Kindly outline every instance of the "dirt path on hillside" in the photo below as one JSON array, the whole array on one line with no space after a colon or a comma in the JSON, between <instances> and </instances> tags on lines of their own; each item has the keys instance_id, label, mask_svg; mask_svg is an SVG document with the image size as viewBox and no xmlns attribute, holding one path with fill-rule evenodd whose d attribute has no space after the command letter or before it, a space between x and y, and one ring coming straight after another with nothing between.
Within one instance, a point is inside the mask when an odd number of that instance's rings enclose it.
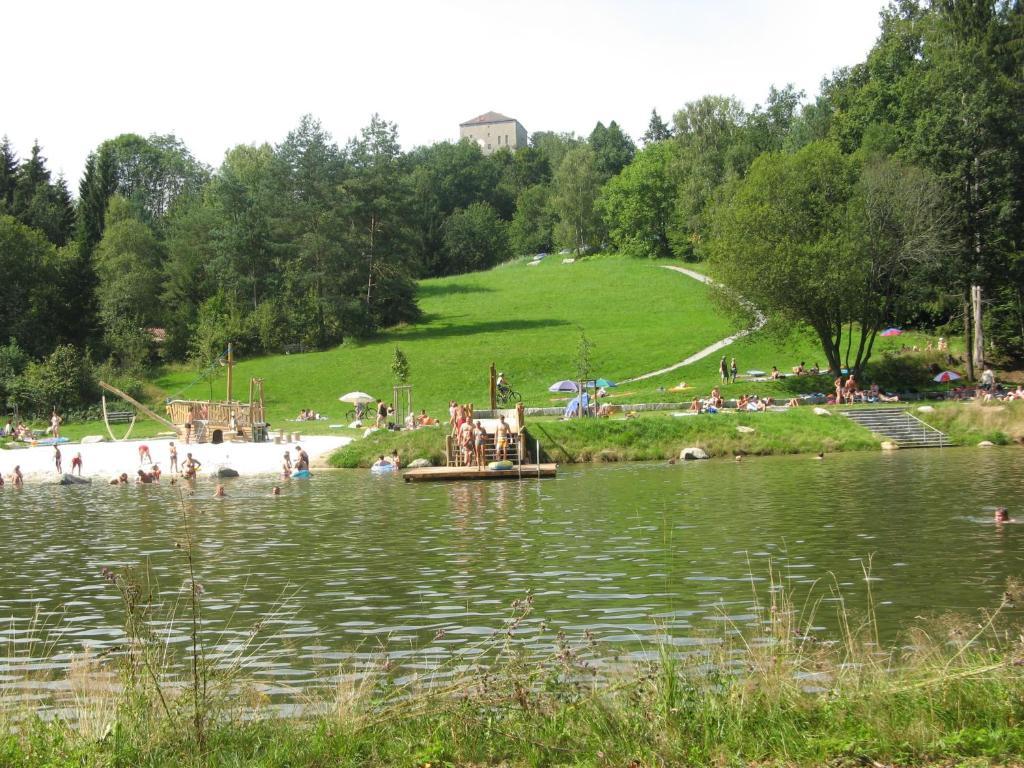
<instances>
[{"instance_id":1,"label":"dirt path on hillside","mask_svg":"<svg viewBox=\"0 0 1024 768\"><path fill-rule=\"evenodd\" d=\"M741 338L763 327L766 322L765 316L758 309L754 309L755 323L749 328L738 332L706 347L681 361L669 366L633 377L621 380L622 384L639 381L655 377L681 368L703 359L711 355ZM709 285L715 285L714 281L705 275L689 269L672 265L663 265L663 268L675 271Z\"/></svg>"}]
</instances>

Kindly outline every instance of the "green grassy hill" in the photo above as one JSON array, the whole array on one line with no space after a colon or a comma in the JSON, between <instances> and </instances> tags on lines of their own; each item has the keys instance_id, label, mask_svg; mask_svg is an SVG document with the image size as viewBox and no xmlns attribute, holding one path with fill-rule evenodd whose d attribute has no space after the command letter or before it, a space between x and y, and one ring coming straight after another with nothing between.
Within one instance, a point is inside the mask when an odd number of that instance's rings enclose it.
<instances>
[{"instance_id":1,"label":"green grassy hill","mask_svg":"<svg viewBox=\"0 0 1024 768\"><path fill-rule=\"evenodd\" d=\"M235 380L243 387L249 376L260 376L266 379L268 414L272 424L294 416L301 408L312 408L337 421L345 407L336 398L345 392L359 389L390 400L392 382L391 359L397 345L409 359L415 406L440 416L450 399L486 404L489 363L496 362L529 405L544 406L565 402L546 390L556 380L575 377L578 340L582 329L593 343L594 374L617 380L668 365L733 332L733 322L709 304L706 287L690 278L661 268L657 263L604 255L569 265L554 257L535 267L517 261L486 272L422 282L419 295L425 322L392 330L364 343L349 342L326 352L256 358L238 363ZM196 377L193 370L180 370L164 376L156 383L168 393L176 393ZM657 382L627 388L643 400L657 395ZM209 397L209 384L204 382L184 392L183 396ZM222 371L213 387L216 395L223 391Z\"/></svg>"},{"instance_id":2,"label":"green grassy hill","mask_svg":"<svg viewBox=\"0 0 1024 768\"><path fill-rule=\"evenodd\" d=\"M531 406L563 405L567 398L549 393L547 387L556 380L576 377L577 345L582 329L593 343L593 374L617 381L668 366L735 332L737 323L710 302L708 288L689 277L663 268L666 263L603 255L566 265L555 256L533 267L520 260L485 272L421 282L422 323L392 329L367 342L350 342L324 352L241 359L236 368L236 396L245 396L249 377L265 378L269 421L279 427L306 407L327 415L329 421L302 424L302 432L328 432L327 423L342 423L349 407L337 401L338 395L357 389L390 400L392 383L391 362L395 346L402 348L410 363L415 408L443 418L449 399L486 406L488 367L493 360ZM787 371L798 362L823 362L816 340L808 332L790 334L785 340L763 330L722 350L737 357L741 372L752 369ZM683 401L705 394L718 383L718 353L692 365L611 391L615 402ZM224 368L216 369L215 380L196 383L196 368L181 366L171 369L155 382L154 402L164 395L199 398L224 397ZM787 398L792 392L827 390L831 385L829 376L760 383L741 382L724 388L727 397L744 391ZM875 358L906 343L923 343L923 337L909 335L877 341ZM68 436L103 432L102 423L66 425ZM141 419L133 435L149 436L161 429L156 423ZM683 380L690 386L680 394L666 391Z\"/></svg>"}]
</instances>

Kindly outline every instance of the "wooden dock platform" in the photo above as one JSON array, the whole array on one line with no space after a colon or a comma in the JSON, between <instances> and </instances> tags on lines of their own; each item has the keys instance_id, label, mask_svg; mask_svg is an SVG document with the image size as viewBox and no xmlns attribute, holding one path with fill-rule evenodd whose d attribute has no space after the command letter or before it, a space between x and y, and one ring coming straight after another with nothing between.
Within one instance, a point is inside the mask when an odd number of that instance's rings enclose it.
<instances>
[{"instance_id":1,"label":"wooden dock platform","mask_svg":"<svg viewBox=\"0 0 1024 768\"><path fill-rule=\"evenodd\" d=\"M403 478L407 482L454 480L484 480L507 479L530 479L555 477L557 473L557 464L525 464L518 468L503 470L479 469L475 467L455 466L428 467L424 468L410 469L403 472Z\"/></svg>"}]
</instances>

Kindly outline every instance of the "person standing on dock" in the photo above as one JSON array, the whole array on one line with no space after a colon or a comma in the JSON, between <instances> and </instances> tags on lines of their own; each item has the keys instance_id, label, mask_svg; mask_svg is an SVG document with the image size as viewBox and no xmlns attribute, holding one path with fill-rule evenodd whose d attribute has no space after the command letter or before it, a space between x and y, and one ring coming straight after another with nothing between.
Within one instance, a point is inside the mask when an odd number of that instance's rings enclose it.
<instances>
[{"instance_id":1,"label":"person standing on dock","mask_svg":"<svg viewBox=\"0 0 1024 768\"><path fill-rule=\"evenodd\" d=\"M508 424L506 423L504 414L499 416L499 422L496 428L495 434L496 446L496 453L499 459L503 461L507 459L508 437L510 429Z\"/></svg>"},{"instance_id":2,"label":"person standing on dock","mask_svg":"<svg viewBox=\"0 0 1024 768\"><path fill-rule=\"evenodd\" d=\"M473 431L472 423L467 418L463 417L458 428L458 441L462 451L462 462L464 466L470 466L472 457Z\"/></svg>"},{"instance_id":3,"label":"person standing on dock","mask_svg":"<svg viewBox=\"0 0 1024 768\"><path fill-rule=\"evenodd\" d=\"M472 432L473 436L473 441L478 469L482 469L485 464L486 453L485 449L488 432L482 427L481 421L477 420L474 428Z\"/></svg>"}]
</instances>

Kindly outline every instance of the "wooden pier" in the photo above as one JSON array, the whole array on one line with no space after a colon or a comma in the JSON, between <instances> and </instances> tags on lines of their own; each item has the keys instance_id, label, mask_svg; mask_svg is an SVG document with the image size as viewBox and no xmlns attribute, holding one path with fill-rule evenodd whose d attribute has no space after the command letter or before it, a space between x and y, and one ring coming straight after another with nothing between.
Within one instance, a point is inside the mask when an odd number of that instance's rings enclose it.
<instances>
[{"instance_id":1,"label":"wooden pier","mask_svg":"<svg viewBox=\"0 0 1024 768\"><path fill-rule=\"evenodd\" d=\"M403 479L408 482L455 480L479 480L551 478L557 475L557 464L548 464L525 464L517 466L511 469L497 470L468 466L444 466L410 469L403 472Z\"/></svg>"}]
</instances>

